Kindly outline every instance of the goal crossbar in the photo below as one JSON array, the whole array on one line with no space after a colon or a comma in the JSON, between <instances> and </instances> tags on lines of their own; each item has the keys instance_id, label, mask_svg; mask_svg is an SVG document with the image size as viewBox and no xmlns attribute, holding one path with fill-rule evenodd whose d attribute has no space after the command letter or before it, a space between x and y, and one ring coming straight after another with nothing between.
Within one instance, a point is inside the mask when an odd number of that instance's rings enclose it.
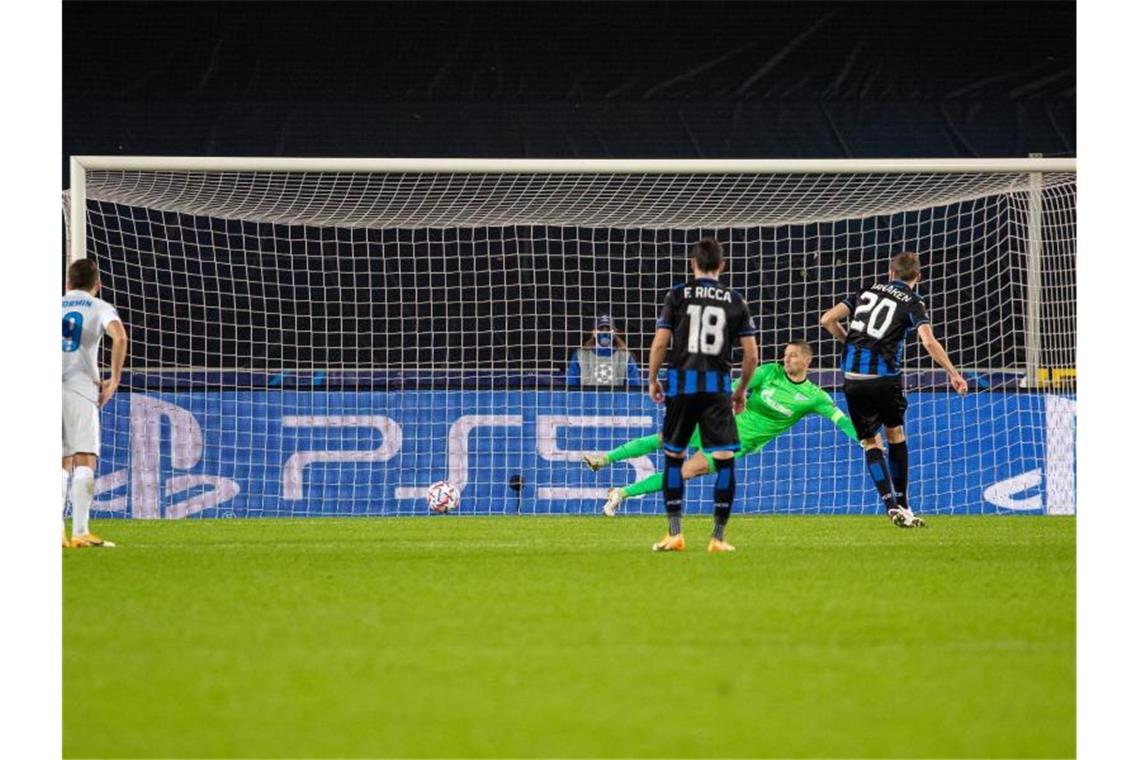
<instances>
[{"instance_id":1,"label":"goal crossbar","mask_svg":"<svg viewBox=\"0 0 1140 760\"><path fill-rule=\"evenodd\" d=\"M72 160L72 169L142 171L367 172L384 173L480 173L705 174L933 173L972 172L984 173L1076 172L1076 160L1066 158L928 159L526 159L426 158L316 158L268 157L74 156Z\"/></svg>"},{"instance_id":2,"label":"goal crossbar","mask_svg":"<svg viewBox=\"0 0 1140 760\"><path fill-rule=\"evenodd\" d=\"M357 204L365 212L354 219L331 219L320 204L295 220L315 226L455 228L521 223L579 226L588 220L601 226L636 226L667 228L723 228L731 219L747 226L805 221L764 216L774 197L766 191L750 197L749 179L772 175L866 178L860 196L869 199L879 195L872 178L896 174L993 176L995 181L943 182L942 200L971 198L1032 186L1035 178L1074 177L1076 165L1074 158L903 158L899 160L669 160L636 160L513 158L317 158L166 156L73 156L71 161L70 260L86 257L87 201L97 193L89 188L89 173L112 184L117 190L104 199L133 206L139 194L152 195L155 187L123 178L152 172L170 193L165 209L195 214L234 193L204 180L211 175L251 174L277 186L276 176L307 177L321 187L346 174L378 178L348 189L370 202ZM691 194L686 178L712 178L712 188L727 198L733 209L710 210L707 203L689 203L682 214L645 214L660 197L645 183L655 177L672 178ZM445 175L462 179L441 185L429 215L409 218L384 206L380 215L371 213L404 182L417 183ZM834 193L846 193L847 187L832 187L817 198L810 218L820 222L885 213L884 202L894 211L930 205L934 198L918 197L901 206L893 196L857 208L833 204ZM532 196L532 212L520 220L500 198L488 208L472 212L472 198L483 190L483 178L504 177ZM579 204L557 214L552 208L566 193L577 195L588 176L605 182L603 205L585 216ZM259 202L235 211L234 217L279 223L283 215ZM631 219L619 220L631 203L636 211ZM787 188L788 194L803 191L803 182ZM999 178L1011 178L1005 186L994 185ZM97 180L91 188L107 189Z\"/></svg>"}]
</instances>

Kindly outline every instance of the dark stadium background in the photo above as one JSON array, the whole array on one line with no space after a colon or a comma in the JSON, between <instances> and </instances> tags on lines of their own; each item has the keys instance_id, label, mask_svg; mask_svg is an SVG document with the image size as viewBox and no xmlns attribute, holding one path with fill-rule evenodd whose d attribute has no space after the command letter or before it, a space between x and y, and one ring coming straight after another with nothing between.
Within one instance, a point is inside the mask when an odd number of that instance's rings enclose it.
<instances>
[{"instance_id":1,"label":"dark stadium background","mask_svg":"<svg viewBox=\"0 0 1140 760\"><path fill-rule=\"evenodd\" d=\"M67 186L67 157L80 154L423 157L810 158L1073 156L1076 143L1076 3L70 3L64 3L63 182ZM478 345L415 335L423 319L441 317L425 302L390 305L368 296L372 287L426 288L428 275L409 260L378 276L336 245L289 251L306 277L208 296L202 307L220 329L190 341L188 322L203 319L163 297L163 293L210 291L268 252L247 251L241 263L188 267L179 260L198 243L192 238L109 272L105 283L131 329L146 336L131 360L136 365L202 366L219 354L242 354L250 367L429 365L559 368L600 309L615 314L643 363L654 314L614 296L625 290L664 289L674 273L645 274L631 257L640 246L639 234L600 230L568 231L552 229L523 245L508 231L490 231L488 249L462 286L521 288L519 319L535 332L526 342L512 336L511 327L458 306L442 315L445 320L484 320ZM760 308L761 346L771 347L803 333L825 352L817 364L834 365L833 346L815 325L813 317L875 271L811 248L809 233L768 240L753 231L734 283ZM982 309L954 301L969 285L944 283L938 261L930 261L931 305L949 333L957 363L1011 366L1024 360L1014 343L994 352L994 336L1021 330L1017 284L1001 288ZM968 208L956 219L883 218L858 232L887 260L897 242L891 231L927 224L926 235L958 240L960 256L978 255L996 230ZM420 245L399 247L400 257L438 256L448 244L425 233ZM258 323L266 299L290 299L299 307L269 324ZM235 232L200 219L204 239ZM1047 305L1044 317L1064 332L1074 327ZM95 253L124 241L95 233ZM1075 356L1045 356L1048 366L1074 366ZM980 256L976 266L957 267L982 279L987 265ZM141 229L158 220L128 209ZM144 292L138 285L145 272L160 272ZM680 239L675 277L684 273ZM526 279L536 269L548 273L540 282Z\"/></svg>"}]
</instances>

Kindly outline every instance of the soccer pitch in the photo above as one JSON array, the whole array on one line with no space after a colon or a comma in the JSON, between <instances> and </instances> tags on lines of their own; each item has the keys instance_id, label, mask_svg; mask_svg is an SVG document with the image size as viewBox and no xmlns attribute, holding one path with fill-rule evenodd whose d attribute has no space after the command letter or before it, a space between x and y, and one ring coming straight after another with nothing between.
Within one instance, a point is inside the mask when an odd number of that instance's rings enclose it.
<instances>
[{"instance_id":1,"label":"soccer pitch","mask_svg":"<svg viewBox=\"0 0 1140 760\"><path fill-rule=\"evenodd\" d=\"M1073 757L1076 749L1076 522L1071 518L934 516L927 530L899 531L881 517L735 517L727 534L737 553L707 555L708 515L686 519L687 552L655 555L648 547L664 531L664 517L473 517L140 521L103 521L94 530L119 543L114 550L64 550L64 756L69 757L631 757Z\"/></svg>"}]
</instances>

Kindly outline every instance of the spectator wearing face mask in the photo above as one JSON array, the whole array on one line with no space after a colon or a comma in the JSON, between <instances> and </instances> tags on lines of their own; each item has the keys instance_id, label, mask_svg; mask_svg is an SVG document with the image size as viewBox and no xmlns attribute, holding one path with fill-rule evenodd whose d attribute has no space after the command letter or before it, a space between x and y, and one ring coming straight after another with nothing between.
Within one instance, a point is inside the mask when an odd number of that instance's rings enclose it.
<instances>
[{"instance_id":1,"label":"spectator wearing face mask","mask_svg":"<svg viewBox=\"0 0 1140 760\"><path fill-rule=\"evenodd\" d=\"M615 328L613 321L609 315L601 315L580 349L575 352L569 364L567 378L567 387L640 387L642 383L637 363Z\"/></svg>"}]
</instances>

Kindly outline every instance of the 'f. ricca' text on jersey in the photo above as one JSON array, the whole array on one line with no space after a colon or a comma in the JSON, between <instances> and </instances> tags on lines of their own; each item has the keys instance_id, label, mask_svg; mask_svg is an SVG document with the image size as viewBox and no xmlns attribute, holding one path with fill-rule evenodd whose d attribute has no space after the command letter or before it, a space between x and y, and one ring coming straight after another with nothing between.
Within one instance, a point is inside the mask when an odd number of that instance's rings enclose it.
<instances>
[{"instance_id":1,"label":"'f. ricca' text on jersey","mask_svg":"<svg viewBox=\"0 0 1140 760\"><path fill-rule=\"evenodd\" d=\"M739 337L755 335L756 329L748 307L740 294L710 278L694 279L674 287L667 293L656 327L673 331L672 343L667 356L668 372L667 395L709 392L726 393L731 391L731 363L732 351Z\"/></svg>"},{"instance_id":2,"label":"'f. ricca' text on jersey","mask_svg":"<svg viewBox=\"0 0 1140 760\"><path fill-rule=\"evenodd\" d=\"M871 376L893 376L901 373L906 339L910 332L922 324L929 322L923 300L904 282L897 280L888 283L882 283L863 288L842 302L852 311L842 359L844 373Z\"/></svg>"}]
</instances>

